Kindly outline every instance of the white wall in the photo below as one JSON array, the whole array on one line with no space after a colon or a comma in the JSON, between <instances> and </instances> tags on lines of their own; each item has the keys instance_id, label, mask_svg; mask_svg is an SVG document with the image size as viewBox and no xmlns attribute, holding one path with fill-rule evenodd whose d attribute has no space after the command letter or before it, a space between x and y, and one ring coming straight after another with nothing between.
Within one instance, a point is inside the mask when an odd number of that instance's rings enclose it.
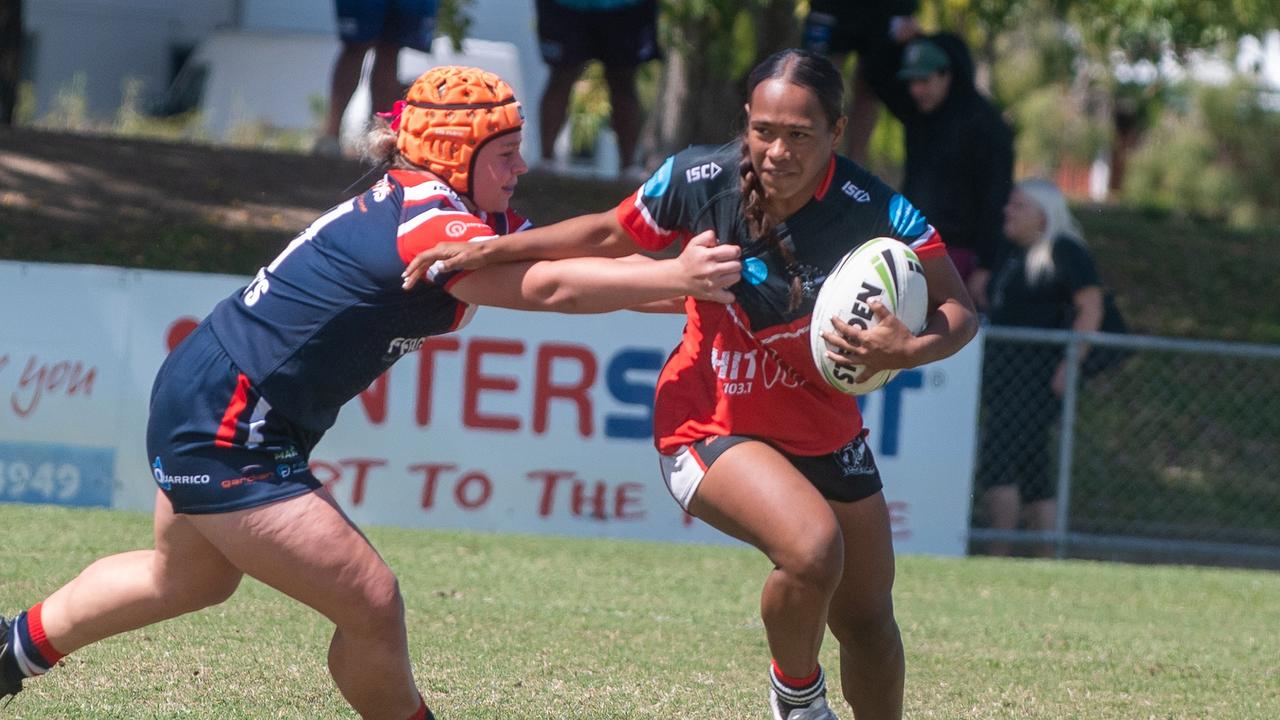
<instances>
[{"instance_id":1,"label":"white wall","mask_svg":"<svg viewBox=\"0 0 1280 720\"><path fill-rule=\"evenodd\" d=\"M235 0L41 0L25 4L26 31L35 37L32 73L35 87L37 117L47 112L60 89L68 87L76 73L84 73L89 111L96 116L111 116L120 105L123 82L127 78L138 78L145 83L144 92L159 93L167 86L170 70L170 49L176 45L192 45L216 28L230 25L235 19Z\"/></svg>"}]
</instances>

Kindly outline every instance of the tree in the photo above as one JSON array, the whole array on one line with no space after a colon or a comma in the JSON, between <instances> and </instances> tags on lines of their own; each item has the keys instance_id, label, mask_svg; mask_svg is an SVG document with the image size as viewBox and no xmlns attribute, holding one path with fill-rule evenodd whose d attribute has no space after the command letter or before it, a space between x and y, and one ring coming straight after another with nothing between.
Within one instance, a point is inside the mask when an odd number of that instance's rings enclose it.
<instances>
[{"instance_id":1,"label":"tree","mask_svg":"<svg viewBox=\"0 0 1280 720\"><path fill-rule=\"evenodd\" d=\"M1156 67L1167 55L1184 62L1192 51L1217 49L1231 54L1230 45L1245 35L1280 26L1280 4L1270 0L1115 0L1055 0L1064 14L1081 33L1086 67L1105 84L1106 96L1110 98L1110 114L1113 128L1110 190L1122 187L1130 153L1136 148L1148 125L1167 79L1157 72L1153 80L1139 82L1125 81L1116 76L1117 59L1130 63L1149 61Z\"/></svg>"},{"instance_id":2,"label":"tree","mask_svg":"<svg viewBox=\"0 0 1280 720\"><path fill-rule=\"evenodd\" d=\"M799 36L794 0L664 0L662 6L664 62L659 82L660 99L646 124L644 145L663 154L696 143L717 143L727 141L742 125L746 76L759 61L778 50L794 45Z\"/></svg>"},{"instance_id":3,"label":"tree","mask_svg":"<svg viewBox=\"0 0 1280 720\"><path fill-rule=\"evenodd\" d=\"M13 123L21 78L24 32L21 0L6 0L0 3L0 125L9 126Z\"/></svg>"}]
</instances>

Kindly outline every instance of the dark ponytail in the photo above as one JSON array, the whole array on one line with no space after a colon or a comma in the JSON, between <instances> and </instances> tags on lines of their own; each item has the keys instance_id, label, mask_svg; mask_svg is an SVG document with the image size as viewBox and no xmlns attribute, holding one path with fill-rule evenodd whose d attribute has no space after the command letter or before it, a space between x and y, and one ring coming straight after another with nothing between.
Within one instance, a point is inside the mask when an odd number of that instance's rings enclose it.
<instances>
[{"instance_id":1,"label":"dark ponytail","mask_svg":"<svg viewBox=\"0 0 1280 720\"><path fill-rule=\"evenodd\" d=\"M748 79L747 94L748 100L758 85L766 80L781 79L811 91L819 101L829 125L835 125L842 113L844 80L839 71L825 56L800 49L787 49L771 55L754 68ZM774 223L766 216L764 191L751 160L745 134L741 143L741 157L739 168L743 215L748 232L755 242L762 243L779 254L790 279L789 311L797 309L803 297L803 287L793 248L779 236Z\"/></svg>"}]
</instances>

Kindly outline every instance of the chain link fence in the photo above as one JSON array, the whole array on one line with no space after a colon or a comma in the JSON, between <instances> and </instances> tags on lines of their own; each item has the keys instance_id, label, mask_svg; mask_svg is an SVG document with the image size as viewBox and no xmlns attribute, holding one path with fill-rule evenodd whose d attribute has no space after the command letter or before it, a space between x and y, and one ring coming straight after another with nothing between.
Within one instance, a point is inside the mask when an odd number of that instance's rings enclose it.
<instances>
[{"instance_id":1,"label":"chain link fence","mask_svg":"<svg viewBox=\"0 0 1280 720\"><path fill-rule=\"evenodd\" d=\"M1280 568L1280 347L1246 344L991 326L986 329L971 550L976 553L1045 555L1140 561L1198 563Z\"/></svg>"}]
</instances>

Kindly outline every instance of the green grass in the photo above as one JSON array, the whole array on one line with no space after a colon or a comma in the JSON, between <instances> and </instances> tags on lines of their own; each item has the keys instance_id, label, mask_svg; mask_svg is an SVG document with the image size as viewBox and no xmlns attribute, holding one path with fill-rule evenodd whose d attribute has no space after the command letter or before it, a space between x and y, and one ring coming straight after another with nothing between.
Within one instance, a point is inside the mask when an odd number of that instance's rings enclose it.
<instances>
[{"instance_id":1,"label":"green grass","mask_svg":"<svg viewBox=\"0 0 1280 720\"><path fill-rule=\"evenodd\" d=\"M398 573L405 595L415 671L434 708L446 720L533 718L765 718L763 676L768 659L758 615L758 590L769 564L751 549L369 528L370 537ZM1274 720L1280 708L1280 574L1234 570L1018 560L903 557L899 563L897 610L908 654L907 718L1182 719ZM22 692L3 712L11 718L350 718L322 664L330 628L316 614L253 581L248 582L224 605L84 648ZM99 555L148 545L150 518L133 513L0 504L0 544L7 560L0 571L0 610L11 613L40 599ZM838 684L834 646L828 637L823 659Z\"/></svg>"}]
</instances>

